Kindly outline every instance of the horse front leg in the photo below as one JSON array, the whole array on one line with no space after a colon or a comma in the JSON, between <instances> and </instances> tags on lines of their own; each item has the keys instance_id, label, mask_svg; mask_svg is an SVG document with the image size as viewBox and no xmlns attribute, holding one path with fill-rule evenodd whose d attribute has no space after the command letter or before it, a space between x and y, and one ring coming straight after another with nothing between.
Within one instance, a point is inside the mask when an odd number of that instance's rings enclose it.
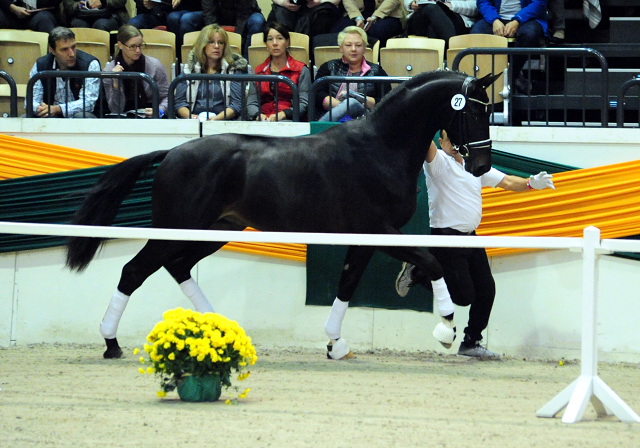
<instances>
[{"instance_id":1,"label":"horse front leg","mask_svg":"<svg viewBox=\"0 0 640 448\"><path fill-rule=\"evenodd\" d=\"M426 283L430 281L437 308L442 320L436 327L432 334L445 348L450 349L456 337L456 327L454 321L454 306L444 278L443 268L433 255L421 248L411 247L380 247L379 249L392 257L404 262L403 268L398 277L398 281L409 282L409 284L418 283L428 287Z\"/></svg>"},{"instance_id":2,"label":"horse front leg","mask_svg":"<svg viewBox=\"0 0 640 448\"><path fill-rule=\"evenodd\" d=\"M354 356L345 340L339 336L341 336L342 323L351 299L360 280L376 248L364 246L350 246L347 252L338 288L338 294L333 304L325 325L325 331L330 340L327 346L327 358L336 360L352 358Z\"/></svg>"}]
</instances>

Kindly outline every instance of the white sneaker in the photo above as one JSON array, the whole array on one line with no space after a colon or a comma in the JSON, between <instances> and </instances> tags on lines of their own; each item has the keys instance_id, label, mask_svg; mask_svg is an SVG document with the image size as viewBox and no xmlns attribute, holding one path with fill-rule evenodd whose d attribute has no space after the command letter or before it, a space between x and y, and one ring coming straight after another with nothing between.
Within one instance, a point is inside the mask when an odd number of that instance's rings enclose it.
<instances>
[{"instance_id":1,"label":"white sneaker","mask_svg":"<svg viewBox=\"0 0 640 448\"><path fill-rule=\"evenodd\" d=\"M403 262L402 268L397 277L396 281L395 286L397 293L400 297L405 297L408 293L410 289L414 284L411 275L413 270L415 266L407 262Z\"/></svg>"}]
</instances>

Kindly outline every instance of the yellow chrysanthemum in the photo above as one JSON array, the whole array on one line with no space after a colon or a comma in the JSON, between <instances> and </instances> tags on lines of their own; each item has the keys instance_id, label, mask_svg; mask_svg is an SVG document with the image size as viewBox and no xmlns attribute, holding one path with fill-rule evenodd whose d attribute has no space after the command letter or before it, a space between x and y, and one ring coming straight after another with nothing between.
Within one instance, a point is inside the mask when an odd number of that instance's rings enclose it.
<instances>
[{"instance_id":1,"label":"yellow chrysanthemum","mask_svg":"<svg viewBox=\"0 0 640 448\"><path fill-rule=\"evenodd\" d=\"M143 363L144 365L145 361L144 357L140 357L139 360L142 365Z\"/></svg>"},{"instance_id":2,"label":"yellow chrysanthemum","mask_svg":"<svg viewBox=\"0 0 640 448\"><path fill-rule=\"evenodd\" d=\"M147 373L152 374L154 373L154 369L152 367L148 367L147 369Z\"/></svg>"},{"instance_id":3,"label":"yellow chrysanthemum","mask_svg":"<svg viewBox=\"0 0 640 448\"><path fill-rule=\"evenodd\" d=\"M167 357L168 359L173 361L174 359L175 361L175 353L171 352L173 353L170 353Z\"/></svg>"},{"instance_id":4,"label":"yellow chrysanthemum","mask_svg":"<svg viewBox=\"0 0 640 448\"><path fill-rule=\"evenodd\" d=\"M228 400L225 400L225 405L229 405L231 404L231 400L230 399L226 399Z\"/></svg>"},{"instance_id":5,"label":"yellow chrysanthemum","mask_svg":"<svg viewBox=\"0 0 640 448\"><path fill-rule=\"evenodd\" d=\"M161 390L162 391L157 391L156 393L158 397L163 398L167 396L167 393L165 391Z\"/></svg>"},{"instance_id":6,"label":"yellow chrysanthemum","mask_svg":"<svg viewBox=\"0 0 640 448\"><path fill-rule=\"evenodd\" d=\"M139 352L139 348L134 348L133 353L133 355L137 355Z\"/></svg>"},{"instance_id":7,"label":"yellow chrysanthemum","mask_svg":"<svg viewBox=\"0 0 640 448\"><path fill-rule=\"evenodd\" d=\"M140 374L144 374L146 373L144 369L143 368L139 368L139 372Z\"/></svg>"}]
</instances>

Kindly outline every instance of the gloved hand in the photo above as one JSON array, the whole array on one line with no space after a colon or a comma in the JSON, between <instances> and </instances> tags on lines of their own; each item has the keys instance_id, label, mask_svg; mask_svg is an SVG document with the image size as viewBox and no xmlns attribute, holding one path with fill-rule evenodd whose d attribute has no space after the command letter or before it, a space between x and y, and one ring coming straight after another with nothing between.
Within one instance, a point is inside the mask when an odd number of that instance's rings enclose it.
<instances>
[{"instance_id":1,"label":"gloved hand","mask_svg":"<svg viewBox=\"0 0 640 448\"><path fill-rule=\"evenodd\" d=\"M533 189L541 190L547 188L555 189L555 187L552 180L551 181L552 176L545 171L543 171L535 175L531 175L529 179L528 185Z\"/></svg>"}]
</instances>

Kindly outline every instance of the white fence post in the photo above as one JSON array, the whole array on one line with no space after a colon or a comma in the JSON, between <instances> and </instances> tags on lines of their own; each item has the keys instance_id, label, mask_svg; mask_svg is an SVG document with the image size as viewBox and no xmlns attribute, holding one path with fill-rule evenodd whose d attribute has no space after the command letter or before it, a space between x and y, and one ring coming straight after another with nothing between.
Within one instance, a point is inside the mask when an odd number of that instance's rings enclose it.
<instances>
[{"instance_id":1,"label":"white fence post","mask_svg":"<svg viewBox=\"0 0 640 448\"><path fill-rule=\"evenodd\" d=\"M598 280L598 266L599 254L603 252L600 243L600 229L591 226L584 229L583 262L583 306L581 375L536 413L538 417L554 417L559 412L566 407L562 420L565 423L574 423L581 420L587 405L590 400L599 417L614 414L623 422L629 423L640 422L640 417L611 389L597 375L597 302Z\"/></svg>"}]
</instances>

